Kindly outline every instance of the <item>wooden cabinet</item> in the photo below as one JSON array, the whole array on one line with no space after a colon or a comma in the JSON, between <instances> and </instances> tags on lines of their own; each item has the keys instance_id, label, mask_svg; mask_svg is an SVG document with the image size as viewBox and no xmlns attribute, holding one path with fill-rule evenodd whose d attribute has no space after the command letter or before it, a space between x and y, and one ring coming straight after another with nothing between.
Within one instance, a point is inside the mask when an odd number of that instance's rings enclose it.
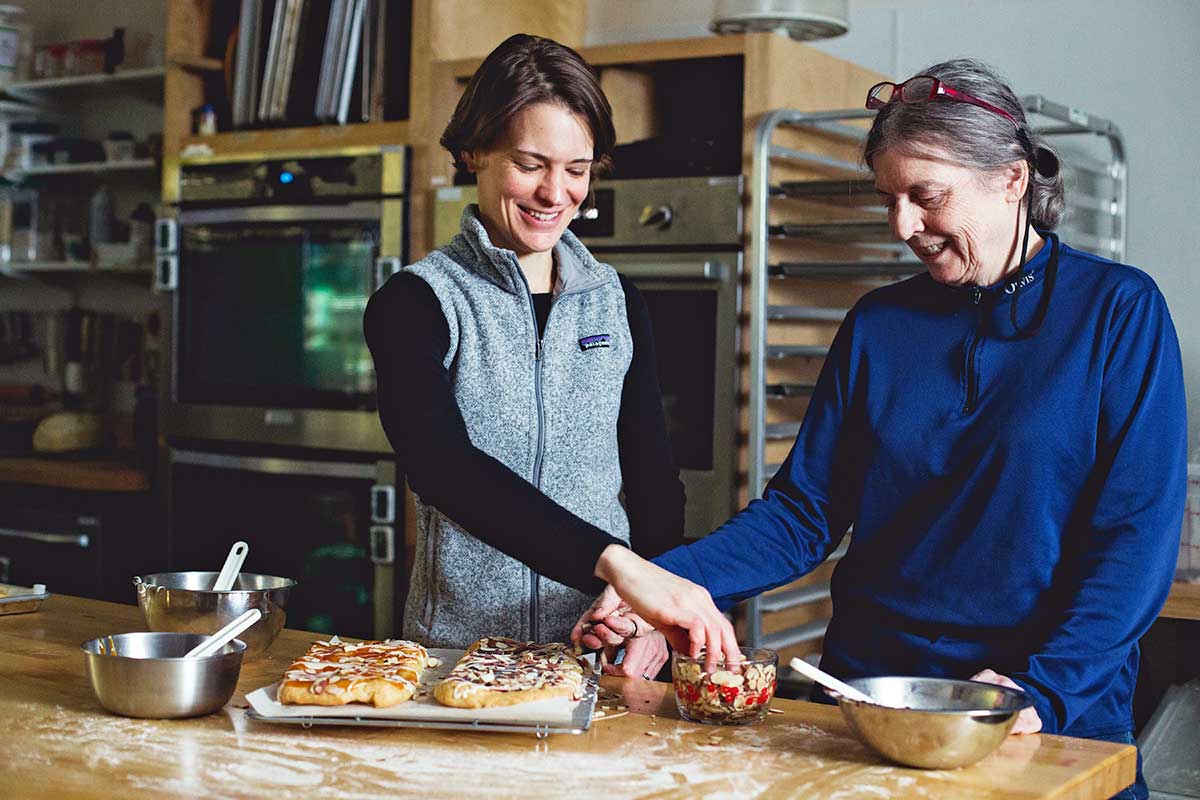
<instances>
[{"instance_id":1,"label":"wooden cabinet","mask_svg":"<svg viewBox=\"0 0 1200 800\"><path fill-rule=\"evenodd\" d=\"M415 258L429 249L431 214L428 185L432 163L443 160L435 143L450 112L440 113L443 96L432 91L435 61L473 59L477 62L506 37L519 31L544 36L575 46L584 40L585 1L563 0L551 4L534 0L507 0L502 3L482 3L475 0L413 0L410 84L410 118L403 121L296 127L223 132L206 137L191 134L191 110L205 102L205 75L224 66L205 57L214 0L168 0L166 43L167 62L162 183L162 203L177 203L180 156L190 150L209 156L269 154L374 145L409 145L414 149L409 238Z\"/></svg>"}]
</instances>

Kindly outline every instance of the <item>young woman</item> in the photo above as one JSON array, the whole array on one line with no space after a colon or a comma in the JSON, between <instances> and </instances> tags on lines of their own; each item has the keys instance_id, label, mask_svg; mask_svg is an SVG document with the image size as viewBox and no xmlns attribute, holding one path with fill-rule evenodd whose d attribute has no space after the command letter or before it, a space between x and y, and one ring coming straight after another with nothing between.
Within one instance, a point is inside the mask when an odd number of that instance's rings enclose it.
<instances>
[{"instance_id":1,"label":"young woman","mask_svg":"<svg viewBox=\"0 0 1200 800\"><path fill-rule=\"evenodd\" d=\"M633 285L593 257L566 227L588 198L591 179L607 163L615 142L610 107L590 67L573 50L547 39L516 34L491 53L471 79L441 140L458 167L477 176L479 201L464 212L460 235L388 281L369 302L363 326L378 374L380 417L419 504L416 555L405 614L404 635L432 646L464 647L483 634L542 641L563 640L602 584L593 574L604 549L628 546L650 558L682 542L684 494L666 434L647 307ZM617 674L652 678L668 657L664 639L656 633L630 640ZM634 617L621 632L640 633Z\"/></svg>"}]
</instances>

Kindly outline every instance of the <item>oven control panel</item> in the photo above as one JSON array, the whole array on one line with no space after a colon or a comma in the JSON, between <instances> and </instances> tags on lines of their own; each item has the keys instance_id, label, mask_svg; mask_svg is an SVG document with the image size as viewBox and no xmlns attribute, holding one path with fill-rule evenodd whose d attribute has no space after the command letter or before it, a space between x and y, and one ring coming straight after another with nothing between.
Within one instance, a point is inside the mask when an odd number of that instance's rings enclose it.
<instances>
[{"instance_id":1,"label":"oven control panel","mask_svg":"<svg viewBox=\"0 0 1200 800\"><path fill-rule=\"evenodd\" d=\"M598 182L593 189L591 203L586 203L579 216L571 223L570 228L588 247L601 249L655 247L687 248L721 246L739 247L742 239L742 178L738 176L703 176L695 177L618 180Z\"/></svg>"},{"instance_id":2,"label":"oven control panel","mask_svg":"<svg viewBox=\"0 0 1200 800\"><path fill-rule=\"evenodd\" d=\"M181 169L180 200L183 205L258 203L299 204L336 199L375 197L399 194L403 183L397 181L391 155L402 159L402 153L374 153L364 155L301 157L254 161L214 162L184 165Z\"/></svg>"}]
</instances>

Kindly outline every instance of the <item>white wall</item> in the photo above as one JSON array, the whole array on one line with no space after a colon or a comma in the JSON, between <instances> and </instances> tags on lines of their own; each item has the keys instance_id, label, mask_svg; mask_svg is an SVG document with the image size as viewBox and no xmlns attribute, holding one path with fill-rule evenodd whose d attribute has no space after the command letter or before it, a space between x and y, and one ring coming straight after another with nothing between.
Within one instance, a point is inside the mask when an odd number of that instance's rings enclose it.
<instances>
[{"instance_id":1,"label":"white wall","mask_svg":"<svg viewBox=\"0 0 1200 800\"><path fill-rule=\"evenodd\" d=\"M1184 0L849 0L849 34L814 45L839 57L898 78L907 77L927 65L956 56L979 57L996 67L1020 94L1039 94L1114 121L1123 133L1129 166L1129 201L1127 261L1152 274L1168 300L1181 343L1188 394L1189 440L1195 446L1200 425L1200 266L1200 225L1194 215L1200 178L1200 45L1200 1ZM588 44L708 35L707 26L717 2L709 0L587 0Z\"/></svg>"}]
</instances>

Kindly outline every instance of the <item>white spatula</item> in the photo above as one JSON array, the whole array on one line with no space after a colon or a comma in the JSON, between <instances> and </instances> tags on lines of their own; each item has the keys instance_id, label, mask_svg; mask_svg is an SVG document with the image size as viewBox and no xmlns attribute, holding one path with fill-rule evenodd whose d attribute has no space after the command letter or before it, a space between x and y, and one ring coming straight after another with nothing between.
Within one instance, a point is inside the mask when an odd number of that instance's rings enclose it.
<instances>
[{"instance_id":1,"label":"white spatula","mask_svg":"<svg viewBox=\"0 0 1200 800\"><path fill-rule=\"evenodd\" d=\"M250 609L237 617L231 622L185 654L184 658L200 658L213 655L260 619L262 615L260 609Z\"/></svg>"},{"instance_id":2,"label":"white spatula","mask_svg":"<svg viewBox=\"0 0 1200 800\"><path fill-rule=\"evenodd\" d=\"M851 700L878 705L886 705L877 702L871 697L818 668L799 658L793 658L790 663L791 667L830 690L834 691Z\"/></svg>"},{"instance_id":3,"label":"white spatula","mask_svg":"<svg viewBox=\"0 0 1200 800\"><path fill-rule=\"evenodd\" d=\"M227 591L231 590L240 572L241 567L248 552L248 545L242 541L236 541L232 547L213 587L213 591Z\"/></svg>"}]
</instances>

